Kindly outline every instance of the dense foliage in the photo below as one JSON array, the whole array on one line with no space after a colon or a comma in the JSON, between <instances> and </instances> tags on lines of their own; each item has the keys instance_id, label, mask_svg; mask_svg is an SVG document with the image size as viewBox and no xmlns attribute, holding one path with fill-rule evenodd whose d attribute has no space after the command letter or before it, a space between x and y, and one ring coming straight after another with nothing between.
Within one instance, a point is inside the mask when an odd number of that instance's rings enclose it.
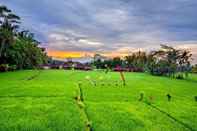
<instances>
[{"instance_id":1,"label":"dense foliage","mask_svg":"<svg viewBox=\"0 0 197 131\"><path fill-rule=\"evenodd\" d=\"M193 73L197 73L197 64L192 67L192 71Z\"/></svg>"},{"instance_id":2,"label":"dense foliage","mask_svg":"<svg viewBox=\"0 0 197 131\"><path fill-rule=\"evenodd\" d=\"M116 66L122 67L117 69L121 70L139 72L144 72L144 71L148 72L153 75L167 76L171 77L175 77L179 79L184 79L182 78L187 77L192 68L190 63L192 54L188 51L183 49L176 49L172 47L164 45L161 45L161 49L148 53L140 51L136 52L124 57L124 59L122 59L118 57L112 59L106 60L98 59L100 58L95 59L94 64L97 68L105 68L107 67L113 69L118 67Z\"/></svg>"},{"instance_id":3,"label":"dense foliage","mask_svg":"<svg viewBox=\"0 0 197 131\"><path fill-rule=\"evenodd\" d=\"M20 27L20 17L16 15L10 10L5 6L0 6L0 71L5 71L9 69L11 70L18 69L28 69L35 68L42 64L46 62L47 58L47 56L44 49L39 47L39 42L35 40L34 35L28 31L21 31L19 27Z\"/></svg>"},{"instance_id":4,"label":"dense foliage","mask_svg":"<svg viewBox=\"0 0 197 131\"><path fill-rule=\"evenodd\" d=\"M161 49L157 51L154 51L150 53L150 61L148 61L148 70L149 70L151 74L158 75L163 75L167 76L174 77L181 79L188 76L188 74L191 70L191 62L190 64L192 54L189 51L185 50L176 49L172 47L164 45L161 45Z\"/></svg>"}]
</instances>

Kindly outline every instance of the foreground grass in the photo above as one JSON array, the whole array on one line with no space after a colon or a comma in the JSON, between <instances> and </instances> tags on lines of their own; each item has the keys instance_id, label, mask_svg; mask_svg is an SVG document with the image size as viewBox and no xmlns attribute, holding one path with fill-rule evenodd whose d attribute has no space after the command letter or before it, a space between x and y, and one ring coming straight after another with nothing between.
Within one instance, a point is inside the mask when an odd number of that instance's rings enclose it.
<instances>
[{"instance_id":1,"label":"foreground grass","mask_svg":"<svg viewBox=\"0 0 197 131\"><path fill-rule=\"evenodd\" d=\"M75 94L75 85L67 79L71 73L66 73L63 71L42 71L35 79L29 80L25 79L37 74L37 71L23 71L25 72L8 73L0 75L1 82L0 87L0 130L3 131L65 131L72 130L70 131L85 130L84 119L73 98Z\"/></svg>"},{"instance_id":2,"label":"foreground grass","mask_svg":"<svg viewBox=\"0 0 197 131\"><path fill-rule=\"evenodd\" d=\"M86 126L87 121L84 115L84 109L90 121L92 129L96 131L120 131L143 130L158 131L163 130L174 131L197 130L197 103L194 99L194 96L197 96L197 75L192 75L188 80L178 80L162 77L156 77L141 73L125 73L126 82L126 86L123 86L120 78L119 73L111 72L107 74L103 72L93 71L89 72L56 70L49 70L45 71L23 71L4 73L0 74L0 130L5 131L84 131ZM84 105L81 110L73 97L79 96L77 84L82 82L82 91L84 99ZM146 95L143 101L139 101L140 93L142 92ZM173 99L168 103L166 94L170 93ZM152 104L150 106L147 102Z\"/></svg>"}]
</instances>

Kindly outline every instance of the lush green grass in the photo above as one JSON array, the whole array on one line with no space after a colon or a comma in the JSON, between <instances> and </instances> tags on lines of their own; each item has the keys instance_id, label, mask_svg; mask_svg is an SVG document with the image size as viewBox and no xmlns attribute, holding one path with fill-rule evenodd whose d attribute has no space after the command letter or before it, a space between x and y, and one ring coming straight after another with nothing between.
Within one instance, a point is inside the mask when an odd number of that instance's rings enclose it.
<instances>
[{"instance_id":1,"label":"lush green grass","mask_svg":"<svg viewBox=\"0 0 197 131\"><path fill-rule=\"evenodd\" d=\"M88 72L76 71L52 70L46 70L42 71L23 71L3 73L0 74L0 131L65 131L84 131L86 127L87 116L94 131L129 131L133 130L142 131L146 130L155 131L174 131L197 130L197 103L194 99L194 96L197 96L197 75L192 74L190 78L186 80L178 80L162 77L151 76L143 73L125 73L126 82L126 86L123 86L120 77L119 73L113 72L106 73L99 71L92 71ZM85 106L80 108L74 98L79 95L78 83L82 83L82 91ZM142 92L146 95L143 101L139 101L140 93ZM168 103L166 94L170 93L173 99ZM96 86L92 82L92 81L96 82ZM149 100L151 96L153 100ZM34 79L27 79L32 77ZM147 102L152 104L150 106ZM31 76L37 76L35 78Z\"/></svg>"}]
</instances>

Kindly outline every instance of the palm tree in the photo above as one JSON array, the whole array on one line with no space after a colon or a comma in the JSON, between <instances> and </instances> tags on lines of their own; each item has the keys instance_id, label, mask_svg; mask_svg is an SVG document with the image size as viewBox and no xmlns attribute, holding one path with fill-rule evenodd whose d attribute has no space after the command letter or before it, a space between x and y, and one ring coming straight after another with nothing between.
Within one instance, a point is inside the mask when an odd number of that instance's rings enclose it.
<instances>
[{"instance_id":1,"label":"palm tree","mask_svg":"<svg viewBox=\"0 0 197 131\"><path fill-rule=\"evenodd\" d=\"M15 36L17 32L17 30L19 27L19 25L18 25L20 22L20 17L16 16L18 15L13 14L11 10L10 10L5 6L0 6L0 58L2 63L3 61L3 57L6 57L6 50L13 42Z\"/></svg>"},{"instance_id":2,"label":"palm tree","mask_svg":"<svg viewBox=\"0 0 197 131\"><path fill-rule=\"evenodd\" d=\"M190 63L190 59L192 55L189 51L179 49L175 49L175 48L165 45L161 45L161 49L158 51L156 51L152 52L152 56L153 56L155 60L154 65L155 63L155 69L157 69L156 74L158 74L170 76L175 77L175 73L176 75L178 72L178 77L181 78L183 78L183 74L184 72L186 77L188 73L191 69Z\"/></svg>"},{"instance_id":3,"label":"palm tree","mask_svg":"<svg viewBox=\"0 0 197 131\"><path fill-rule=\"evenodd\" d=\"M5 13L10 13L12 11L10 10L5 6L1 5L0 6L0 17L4 17L5 15ZM1 23L1 19L0 21Z\"/></svg>"}]
</instances>

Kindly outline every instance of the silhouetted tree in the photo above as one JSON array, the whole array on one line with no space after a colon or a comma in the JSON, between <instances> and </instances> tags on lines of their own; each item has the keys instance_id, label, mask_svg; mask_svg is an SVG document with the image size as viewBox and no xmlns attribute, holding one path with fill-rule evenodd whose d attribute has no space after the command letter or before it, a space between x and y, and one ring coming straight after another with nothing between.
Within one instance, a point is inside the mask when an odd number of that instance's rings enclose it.
<instances>
[{"instance_id":1,"label":"silhouetted tree","mask_svg":"<svg viewBox=\"0 0 197 131\"><path fill-rule=\"evenodd\" d=\"M164 45L161 45L161 49L160 50L151 52L148 58L148 68L151 74L157 75L161 75L170 76L182 79L185 75L186 78L188 76L188 72L191 71L191 65L190 63L192 54L189 51L181 49L176 49L172 47Z\"/></svg>"}]
</instances>

